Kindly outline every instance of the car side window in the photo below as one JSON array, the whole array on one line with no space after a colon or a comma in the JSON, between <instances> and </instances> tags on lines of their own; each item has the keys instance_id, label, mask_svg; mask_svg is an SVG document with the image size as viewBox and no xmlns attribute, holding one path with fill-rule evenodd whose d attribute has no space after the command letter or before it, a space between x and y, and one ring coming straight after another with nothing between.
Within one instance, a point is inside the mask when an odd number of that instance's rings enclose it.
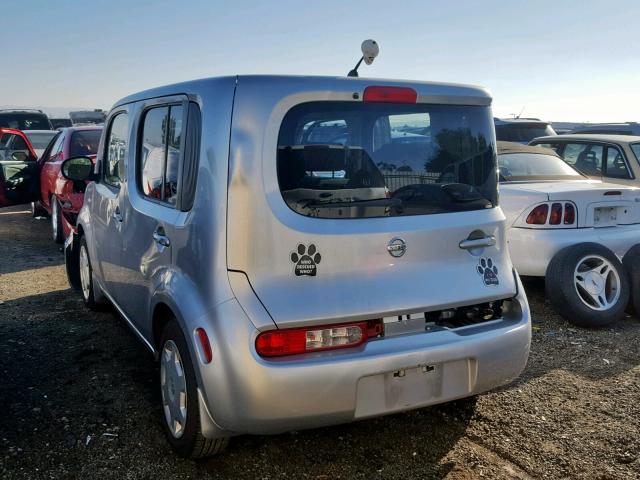
<instances>
[{"instance_id":1,"label":"car side window","mask_svg":"<svg viewBox=\"0 0 640 480\"><path fill-rule=\"evenodd\" d=\"M50 152L48 159L46 161L48 162L57 160L60 158L58 158L62 151L65 136L64 134L60 134L56 140L55 143L51 149Z\"/></svg>"},{"instance_id":2,"label":"car side window","mask_svg":"<svg viewBox=\"0 0 640 480\"><path fill-rule=\"evenodd\" d=\"M566 143L563 153L564 161L578 170L582 173L588 176L601 176L603 171L603 152L604 148L602 145L582 143Z\"/></svg>"},{"instance_id":3,"label":"car side window","mask_svg":"<svg viewBox=\"0 0 640 480\"><path fill-rule=\"evenodd\" d=\"M110 125L106 143L106 148L104 166L104 182L112 186L119 188L125 174L126 158L128 150L128 115L124 112L116 115L112 120Z\"/></svg>"},{"instance_id":4,"label":"car side window","mask_svg":"<svg viewBox=\"0 0 640 480\"><path fill-rule=\"evenodd\" d=\"M622 153L619 148L612 146L608 146L606 150L606 165L605 176L608 177L623 179L629 179L631 176Z\"/></svg>"},{"instance_id":5,"label":"car side window","mask_svg":"<svg viewBox=\"0 0 640 480\"><path fill-rule=\"evenodd\" d=\"M138 158L139 186L143 195L175 206L177 202L179 191L178 179L182 155L182 136L183 108L180 104L150 108L143 117L142 130L142 136Z\"/></svg>"}]
</instances>

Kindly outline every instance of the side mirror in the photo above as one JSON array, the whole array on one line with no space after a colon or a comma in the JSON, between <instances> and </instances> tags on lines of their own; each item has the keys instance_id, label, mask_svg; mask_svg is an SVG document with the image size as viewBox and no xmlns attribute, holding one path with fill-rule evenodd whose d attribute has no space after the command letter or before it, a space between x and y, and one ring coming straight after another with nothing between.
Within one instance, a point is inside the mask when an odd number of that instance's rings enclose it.
<instances>
[{"instance_id":1,"label":"side mirror","mask_svg":"<svg viewBox=\"0 0 640 480\"><path fill-rule=\"evenodd\" d=\"M13 161L22 162L29 160L29 155L25 152L19 151L17 151L12 153L11 158Z\"/></svg>"},{"instance_id":2,"label":"side mirror","mask_svg":"<svg viewBox=\"0 0 640 480\"><path fill-rule=\"evenodd\" d=\"M64 161L61 166L61 173L66 178L73 181L90 181L95 180L93 172L94 168L93 162L90 158L82 156L70 158Z\"/></svg>"}]
</instances>

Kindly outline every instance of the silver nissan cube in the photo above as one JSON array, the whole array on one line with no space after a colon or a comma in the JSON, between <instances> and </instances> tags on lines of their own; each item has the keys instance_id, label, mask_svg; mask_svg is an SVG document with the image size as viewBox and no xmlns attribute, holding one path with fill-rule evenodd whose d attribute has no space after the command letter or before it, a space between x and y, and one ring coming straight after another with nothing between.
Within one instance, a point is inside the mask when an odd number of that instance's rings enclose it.
<instances>
[{"instance_id":1,"label":"silver nissan cube","mask_svg":"<svg viewBox=\"0 0 640 480\"><path fill-rule=\"evenodd\" d=\"M65 161L62 173L87 191L76 229L65 241L66 272L90 309L109 301L158 360L164 422L170 444L183 456L201 457L221 452L232 435L269 434L348 422L432 405L481 393L515 379L526 365L530 343L530 314L524 290L510 260L506 244L504 215L498 205L496 146L490 97L484 89L463 85L331 77L239 76L200 80L145 91L117 102L108 115L96 164L81 156Z\"/></svg>"}]
</instances>

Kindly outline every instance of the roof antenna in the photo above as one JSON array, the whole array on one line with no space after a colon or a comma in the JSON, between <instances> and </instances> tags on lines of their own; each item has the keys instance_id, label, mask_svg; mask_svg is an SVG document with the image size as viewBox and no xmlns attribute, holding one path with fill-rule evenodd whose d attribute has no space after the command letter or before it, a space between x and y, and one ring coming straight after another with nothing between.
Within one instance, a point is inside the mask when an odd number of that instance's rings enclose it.
<instances>
[{"instance_id":1,"label":"roof antenna","mask_svg":"<svg viewBox=\"0 0 640 480\"><path fill-rule=\"evenodd\" d=\"M526 107L526 106L527 105L523 106L519 114L517 115L513 114L515 119L520 119L520 118L524 111Z\"/></svg>"},{"instance_id":2,"label":"roof antenna","mask_svg":"<svg viewBox=\"0 0 640 480\"><path fill-rule=\"evenodd\" d=\"M363 42L361 46L362 56L355 66L348 74L349 77L358 77L358 69L361 64L363 60L367 65L371 65L379 53L379 47L376 41L371 39L368 39Z\"/></svg>"}]
</instances>

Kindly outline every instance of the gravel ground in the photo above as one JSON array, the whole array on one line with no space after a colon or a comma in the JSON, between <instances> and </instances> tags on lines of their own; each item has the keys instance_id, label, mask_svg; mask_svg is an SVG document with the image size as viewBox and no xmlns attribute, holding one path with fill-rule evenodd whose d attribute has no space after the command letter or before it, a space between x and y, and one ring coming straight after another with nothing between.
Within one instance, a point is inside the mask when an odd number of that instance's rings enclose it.
<instances>
[{"instance_id":1,"label":"gravel ground","mask_svg":"<svg viewBox=\"0 0 640 480\"><path fill-rule=\"evenodd\" d=\"M161 416L156 367L151 357L113 311L93 313L85 309L79 297L68 289L60 248L51 242L48 221L31 219L23 207L0 210L0 407L0 477L7 478L214 478L252 479L451 478L640 478L640 322L630 317L609 329L592 331L570 327L547 306L541 282L526 283L534 318L532 351L527 369L517 382L479 398L348 425L267 437L237 437L223 455L199 463L176 457L165 442L160 422Z\"/></svg>"}]
</instances>

